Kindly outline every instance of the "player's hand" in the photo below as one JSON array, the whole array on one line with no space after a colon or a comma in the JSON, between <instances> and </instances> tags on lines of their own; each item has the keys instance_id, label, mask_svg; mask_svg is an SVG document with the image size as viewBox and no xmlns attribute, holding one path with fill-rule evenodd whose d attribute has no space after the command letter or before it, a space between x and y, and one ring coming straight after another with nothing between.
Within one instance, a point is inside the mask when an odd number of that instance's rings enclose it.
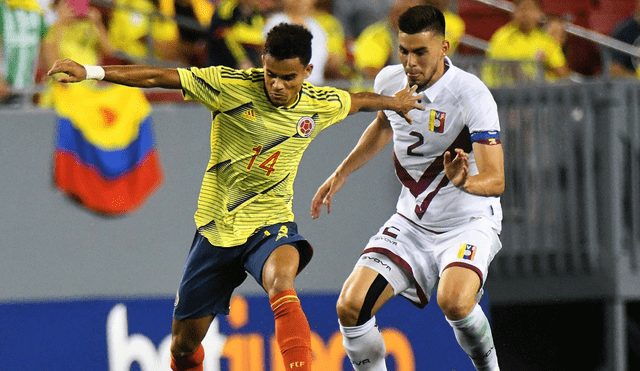
<instances>
[{"instance_id":1,"label":"player's hand","mask_svg":"<svg viewBox=\"0 0 640 371\"><path fill-rule=\"evenodd\" d=\"M334 173L319 187L311 203L311 215L313 219L319 218L323 205L326 205L327 209L327 213L330 213L333 196L339 191L346 182L346 178L341 177Z\"/></svg>"},{"instance_id":2,"label":"player's hand","mask_svg":"<svg viewBox=\"0 0 640 371\"><path fill-rule=\"evenodd\" d=\"M68 59L56 61L52 67L47 73L48 76L52 76L55 74L61 73L64 74L59 76L55 78L56 81L64 83L71 83L78 82L82 81L86 79L86 71L84 67L75 61Z\"/></svg>"},{"instance_id":3,"label":"player's hand","mask_svg":"<svg viewBox=\"0 0 640 371\"><path fill-rule=\"evenodd\" d=\"M455 148L456 156L452 161L450 152L446 151L444 155L444 164L445 174L455 187L461 188L465 185L469 172L469 155L461 149Z\"/></svg>"},{"instance_id":4,"label":"player's hand","mask_svg":"<svg viewBox=\"0 0 640 371\"><path fill-rule=\"evenodd\" d=\"M396 93L394 96L398 102L398 107L395 111L404 118L410 125L412 122L412 120L408 113L410 110L415 109L423 110L425 109L422 105L418 104L421 100L421 96L416 94L415 93L417 89L417 85L411 86L408 83L407 86Z\"/></svg>"}]
</instances>

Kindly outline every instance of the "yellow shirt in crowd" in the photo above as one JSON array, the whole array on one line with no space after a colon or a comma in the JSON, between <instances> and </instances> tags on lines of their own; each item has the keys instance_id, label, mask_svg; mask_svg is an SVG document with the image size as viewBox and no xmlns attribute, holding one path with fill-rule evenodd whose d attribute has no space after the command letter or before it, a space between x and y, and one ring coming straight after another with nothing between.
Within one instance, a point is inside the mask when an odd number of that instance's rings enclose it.
<instances>
[{"instance_id":1,"label":"yellow shirt in crowd","mask_svg":"<svg viewBox=\"0 0 640 371\"><path fill-rule=\"evenodd\" d=\"M540 29L534 29L530 34L526 35L513 23L509 23L496 31L490 40L487 55L490 59L506 61L519 61L526 62L519 65L520 69L513 71L514 65L495 63L489 62L483 71L482 77L487 86L495 86L505 84L512 84L516 82L535 80L539 71L537 62L541 62L545 70L545 79L554 81L555 75L548 70L566 65L566 60L559 43L553 38ZM521 74L516 77L516 73Z\"/></svg>"},{"instance_id":2,"label":"yellow shirt in crowd","mask_svg":"<svg viewBox=\"0 0 640 371\"><path fill-rule=\"evenodd\" d=\"M367 67L382 69L389 61L391 53L398 53L394 46L394 36L391 27L387 21L380 21L371 25L363 30L356 40L354 47L354 62L356 70L361 70ZM465 26L464 22L460 16L449 11L445 11L445 38L449 41L451 46L449 54L453 54L459 44L459 40L465 34Z\"/></svg>"}]
</instances>

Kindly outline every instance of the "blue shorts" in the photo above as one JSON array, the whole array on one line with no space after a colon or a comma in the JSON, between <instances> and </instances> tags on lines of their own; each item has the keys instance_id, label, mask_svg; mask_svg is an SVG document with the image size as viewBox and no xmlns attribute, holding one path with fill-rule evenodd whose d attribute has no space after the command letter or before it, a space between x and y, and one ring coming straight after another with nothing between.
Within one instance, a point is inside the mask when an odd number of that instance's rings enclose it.
<instances>
[{"instance_id":1,"label":"blue shorts","mask_svg":"<svg viewBox=\"0 0 640 371\"><path fill-rule=\"evenodd\" d=\"M208 240L197 232L188 255L176 298L173 317L178 320L200 318L220 313L225 315L229 314L230 299L233 292L247 277L246 272L250 273L262 287L262 269L267 259L276 248L283 245L292 245L298 250L300 257L298 273L306 266L311 259L313 252L311 245L297 232L297 223L290 222L277 224L259 229L244 244L229 248L218 247L210 244Z\"/></svg>"}]
</instances>

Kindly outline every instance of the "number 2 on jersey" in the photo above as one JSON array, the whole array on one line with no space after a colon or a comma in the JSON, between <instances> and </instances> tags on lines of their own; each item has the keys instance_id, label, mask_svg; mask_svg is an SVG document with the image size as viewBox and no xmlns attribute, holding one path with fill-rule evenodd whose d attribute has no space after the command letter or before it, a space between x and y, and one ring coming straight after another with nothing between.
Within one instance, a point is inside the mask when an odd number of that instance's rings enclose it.
<instances>
[{"instance_id":1,"label":"number 2 on jersey","mask_svg":"<svg viewBox=\"0 0 640 371\"><path fill-rule=\"evenodd\" d=\"M277 151L270 156L264 161L258 165L258 167L267 171L267 177L276 169L274 167L276 163L281 152ZM249 163L246 169L251 169L258 155L260 155L262 151L262 146L258 146L251 149L255 152L251 158Z\"/></svg>"},{"instance_id":2,"label":"number 2 on jersey","mask_svg":"<svg viewBox=\"0 0 640 371\"><path fill-rule=\"evenodd\" d=\"M414 152L414 149L424 144L424 137L421 133L413 131L409 133L412 137L413 136L417 137L417 141L411 145L407 147L407 155L412 156L424 156L423 154L418 152Z\"/></svg>"}]
</instances>

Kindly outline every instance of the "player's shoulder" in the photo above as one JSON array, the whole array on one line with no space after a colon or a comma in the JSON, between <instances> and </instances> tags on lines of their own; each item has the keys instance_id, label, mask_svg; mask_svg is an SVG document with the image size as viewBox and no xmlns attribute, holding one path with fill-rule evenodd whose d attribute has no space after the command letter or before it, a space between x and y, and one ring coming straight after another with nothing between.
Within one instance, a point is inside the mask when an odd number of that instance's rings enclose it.
<instances>
[{"instance_id":1,"label":"player's shoulder","mask_svg":"<svg viewBox=\"0 0 640 371\"><path fill-rule=\"evenodd\" d=\"M477 76L451 64L450 68L454 74L454 77L448 85L449 89L454 91L458 95L470 95L471 99L475 95L480 95L491 94L489 89L483 81Z\"/></svg>"},{"instance_id":2,"label":"player's shoulder","mask_svg":"<svg viewBox=\"0 0 640 371\"><path fill-rule=\"evenodd\" d=\"M389 65L383 68L376 76L374 83L374 91L379 94L386 95L392 95L402 88L403 88L406 83L406 75L403 67L400 63L396 65Z\"/></svg>"},{"instance_id":3,"label":"player's shoulder","mask_svg":"<svg viewBox=\"0 0 640 371\"><path fill-rule=\"evenodd\" d=\"M221 80L237 81L256 82L262 82L264 78L264 72L262 68L252 68L244 70L240 69L234 69L230 67L224 66L217 66L220 76Z\"/></svg>"},{"instance_id":4,"label":"player's shoulder","mask_svg":"<svg viewBox=\"0 0 640 371\"><path fill-rule=\"evenodd\" d=\"M335 103L343 104L350 99L347 91L335 87L327 86L317 86L308 82L304 82L301 91L302 96L312 105L323 105Z\"/></svg>"}]
</instances>

